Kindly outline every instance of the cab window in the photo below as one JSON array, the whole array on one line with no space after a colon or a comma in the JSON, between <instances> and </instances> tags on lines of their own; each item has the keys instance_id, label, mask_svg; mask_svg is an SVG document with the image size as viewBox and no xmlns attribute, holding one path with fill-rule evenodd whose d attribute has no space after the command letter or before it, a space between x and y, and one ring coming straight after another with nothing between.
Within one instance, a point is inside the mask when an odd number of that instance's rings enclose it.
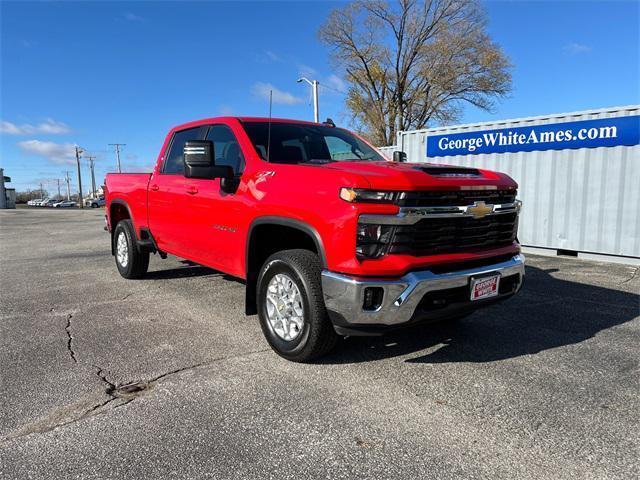
<instances>
[{"instance_id":1,"label":"cab window","mask_svg":"<svg viewBox=\"0 0 640 480\"><path fill-rule=\"evenodd\" d=\"M185 142L192 140L201 140L204 129L201 127L196 127L176 132L173 136L170 147L166 155L161 173L166 174L177 174L184 175L184 163L183 150Z\"/></svg>"},{"instance_id":2,"label":"cab window","mask_svg":"<svg viewBox=\"0 0 640 480\"><path fill-rule=\"evenodd\" d=\"M223 166L231 166L237 176L244 170L245 161L237 139L231 130L228 126L219 124L210 126L207 134L206 139L212 142L214 146L215 164Z\"/></svg>"}]
</instances>

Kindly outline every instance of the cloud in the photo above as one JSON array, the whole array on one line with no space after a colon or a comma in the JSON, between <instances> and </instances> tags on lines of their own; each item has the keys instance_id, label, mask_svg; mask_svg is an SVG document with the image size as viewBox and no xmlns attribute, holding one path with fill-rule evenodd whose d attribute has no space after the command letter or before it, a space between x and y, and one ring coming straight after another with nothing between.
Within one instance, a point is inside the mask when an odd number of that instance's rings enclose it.
<instances>
[{"instance_id":1,"label":"cloud","mask_svg":"<svg viewBox=\"0 0 640 480\"><path fill-rule=\"evenodd\" d=\"M219 114L222 116L233 116L234 114L234 108L228 105L221 105L218 110L219 110Z\"/></svg>"},{"instance_id":2,"label":"cloud","mask_svg":"<svg viewBox=\"0 0 640 480\"><path fill-rule=\"evenodd\" d=\"M272 51L268 50L267 49L264 53L266 57L270 60L275 62L279 62L283 61L281 57L279 55Z\"/></svg>"},{"instance_id":3,"label":"cloud","mask_svg":"<svg viewBox=\"0 0 640 480\"><path fill-rule=\"evenodd\" d=\"M123 162L121 165L122 171L126 173L150 173L154 170L155 164L148 164L137 162Z\"/></svg>"},{"instance_id":4,"label":"cloud","mask_svg":"<svg viewBox=\"0 0 640 480\"><path fill-rule=\"evenodd\" d=\"M341 78L334 74L331 74L325 81L320 83L321 87L323 84L329 88L336 91L340 93L346 93L348 89L347 84Z\"/></svg>"},{"instance_id":5,"label":"cloud","mask_svg":"<svg viewBox=\"0 0 640 480\"><path fill-rule=\"evenodd\" d=\"M317 74L317 72L314 68L304 64L299 64L298 67L299 75L302 77L311 77L308 79L312 80Z\"/></svg>"},{"instance_id":6,"label":"cloud","mask_svg":"<svg viewBox=\"0 0 640 480\"><path fill-rule=\"evenodd\" d=\"M29 140L18 142L20 149L27 154L43 157L52 163L58 165L73 165L76 163L75 156L75 147L73 144L67 143L62 144L53 142L36 140Z\"/></svg>"},{"instance_id":7,"label":"cloud","mask_svg":"<svg viewBox=\"0 0 640 480\"><path fill-rule=\"evenodd\" d=\"M257 82L252 86L251 91L254 96L263 100L269 100L270 95L270 91L272 91L272 95L273 103L278 104L292 105L304 103L304 99L296 96L289 92L283 91L278 89L269 83Z\"/></svg>"},{"instance_id":8,"label":"cloud","mask_svg":"<svg viewBox=\"0 0 640 480\"><path fill-rule=\"evenodd\" d=\"M145 20L144 18L133 13L129 12L128 12L124 14L124 19L131 22L141 22Z\"/></svg>"},{"instance_id":9,"label":"cloud","mask_svg":"<svg viewBox=\"0 0 640 480\"><path fill-rule=\"evenodd\" d=\"M563 50L567 53L574 55L588 53L592 51L591 47L587 45L573 42L568 44L563 47Z\"/></svg>"},{"instance_id":10,"label":"cloud","mask_svg":"<svg viewBox=\"0 0 640 480\"><path fill-rule=\"evenodd\" d=\"M0 121L0 133L12 135L53 134L51 135L71 133L71 129L65 124L50 118L37 125L25 124L19 125L6 121Z\"/></svg>"}]
</instances>

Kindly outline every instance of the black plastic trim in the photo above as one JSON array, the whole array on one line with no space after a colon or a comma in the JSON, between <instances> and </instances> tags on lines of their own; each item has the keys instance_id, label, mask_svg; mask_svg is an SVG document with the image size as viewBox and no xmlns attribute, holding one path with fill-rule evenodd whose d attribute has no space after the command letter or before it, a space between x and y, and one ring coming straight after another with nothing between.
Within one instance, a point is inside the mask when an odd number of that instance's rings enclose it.
<instances>
[{"instance_id":1,"label":"black plastic trim","mask_svg":"<svg viewBox=\"0 0 640 480\"><path fill-rule=\"evenodd\" d=\"M109 226L110 230L109 231L111 235L111 254L115 256L115 246L113 240L113 233L116 227L112 223L111 211L112 205L116 204L117 205L122 205L127 211L130 219L133 224L134 220L130 208L126 201L117 198L110 201L109 206L109 213L108 211L109 219ZM138 240L138 233L135 228L135 223L134 225L134 233L136 236L136 240Z\"/></svg>"},{"instance_id":2,"label":"black plastic trim","mask_svg":"<svg viewBox=\"0 0 640 480\"><path fill-rule=\"evenodd\" d=\"M250 240L254 228L260 225L270 224L284 226L294 228L310 235L314 242L320 258L322 268L327 268L326 255L322 240L317 230L308 224L302 221L288 217L272 216L266 216L262 217L259 217L252 222L249 228L247 236L245 262L245 268L248 267Z\"/></svg>"},{"instance_id":3,"label":"black plastic trim","mask_svg":"<svg viewBox=\"0 0 640 480\"><path fill-rule=\"evenodd\" d=\"M245 309L247 315L257 314L255 294L255 288L257 280L258 272L250 272L250 255L251 239L254 228L261 225L273 225L284 226L296 229L307 234L312 238L319 256L322 268L327 268L326 257L325 251L321 237L315 228L299 220L288 217L272 216L263 216L256 219L252 222L249 228L246 240L245 255L245 276L246 280Z\"/></svg>"}]
</instances>

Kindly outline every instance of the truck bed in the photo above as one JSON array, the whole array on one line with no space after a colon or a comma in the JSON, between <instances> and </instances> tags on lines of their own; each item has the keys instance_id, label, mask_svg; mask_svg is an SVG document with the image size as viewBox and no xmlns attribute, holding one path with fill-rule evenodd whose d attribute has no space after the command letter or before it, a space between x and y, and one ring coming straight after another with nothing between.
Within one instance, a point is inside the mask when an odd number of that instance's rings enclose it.
<instances>
[{"instance_id":1,"label":"truck bed","mask_svg":"<svg viewBox=\"0 0 640 480\"><path fill-rule=\"evenodd\" d=\"M112 199L117 199L125 202L130 210L130 214L137 232L139 232L139 228L147 225L147 191L149 183L151 177L151 173L108 173L105 179L106 195L107 203L106 208L110 209Z\"/></svg>"}]
</instances>

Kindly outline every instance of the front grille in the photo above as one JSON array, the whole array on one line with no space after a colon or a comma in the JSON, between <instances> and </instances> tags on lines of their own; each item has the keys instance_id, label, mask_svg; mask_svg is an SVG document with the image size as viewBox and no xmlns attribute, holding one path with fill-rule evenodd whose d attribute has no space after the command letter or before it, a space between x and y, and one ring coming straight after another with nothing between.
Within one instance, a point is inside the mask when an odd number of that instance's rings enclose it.
<instances>
[{"instance_id":1,"label":"front grille","mask_svg":"<svg viewBox=\"0 0 640 480\"><path fill-rule=\"evenodd\" d=\"M403 192L397 202L399 206L421 207L434 206L464 206L471 205L477 201L483 201L488 204L498 204L511 203L515 201L517 192L513 189L501 189L499 190L466 190L444 191L411 191Z\"/></svg>"},{"instance_id":2,"label":"front grille","mask_svg":"<svg viewBox=\"0 0 640 480\"><path fill-rule=\"evenodd\" d=\"M515 240L517 227L517 212L506 214L490 215L480 219L468 216L436 218L425 218L412 225L401 225L397 226L388 249L388 253L418 256L453 253L474 248L489 248L509 245Z\"/></svg>"}]
</instances>

